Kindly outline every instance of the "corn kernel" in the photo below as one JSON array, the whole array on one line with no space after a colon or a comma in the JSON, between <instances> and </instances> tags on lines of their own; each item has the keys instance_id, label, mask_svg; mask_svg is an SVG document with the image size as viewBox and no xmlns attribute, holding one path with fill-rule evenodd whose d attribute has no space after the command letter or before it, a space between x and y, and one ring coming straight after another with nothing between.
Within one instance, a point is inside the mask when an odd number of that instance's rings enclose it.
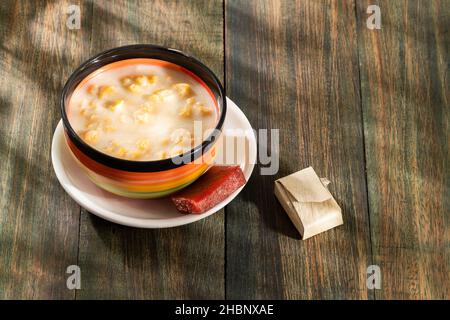
<instances>
[{"instance_id":1,"label":"corn kernel","mask_svg":"<svg viewBox=\"0 0 450 320\"><path fill-rule=\"evenodd\" d=\"M87 89L87 92L90 94L95 95L97 93L98 89L98 85L94 84L90 85Z\"/></svg>"},{"instance_id":2,"label":"corn kernel","mask_svg":"<svg viewBox=\"0 0 450 320\"><path fill-rule=\"evenodd\" d=\"M175 147L171 149L170 154L171 158L172 157L179 155L183 153L183 149L177 146L175 146Z\"/></svg>"},{"instance_id":3,"label":"corn kernel","mask_svg":"<svg viewBox=\"0 0 450 320\"><path fill-rule=\"evenodd\" d=\"M98 127L98 122L89 122L91 123L87 123L86 128L86 129L90 130L99 128Z\"/></svg>"},{"instance_id":4,"label":"corn kernel","mask_svg":"<svg viewBox=\"0 0 450 320\"><path fill-rule=\"evenodd\" d=\"M206 116L212 114L213 110L211 107L207 107L205 106L201 103L198 103L193 107L197 110L204 116Z\"/></svg>"},{"instance_id":5,"label":"corn kernel","mask_svg":"<svg viewBox=\"0 0 450 320\"><path fill-rule=\"evenodd\" d=\"M146 76L144 75L140 75L136 76L131 76L125 77L121 79L121 84L129 91L133 93L138 93L142 92L144 88L149 86L150 85L155 83L157 79L157 77L153 75Z\"/></svg>"},{"instance_id":6,"label":"corn kernel","mask_svg":"<svg viewBox=\"0 0 450 320\"><path fill-rule=\"evenodd\" d=\"M192 113L192 107L190 105L186 105L184 106L183 106L180 110L178 114L180 115L178 116L186 117L190 117Z\"/></svg>"},{"instance_id":7,"label":"corn kernel","mask_svg":"<svg viewBox=\"0 0 450 320\"><path fill-rule=\"evenodd\" d=\"M147 102L145 102L142 106L141 104L141 109L146 112L151 113L153 113L155 110L155 106Z\"/></svg>"},{"instance_id":8,"label":"corn kernel","mask_svg":"<svg viewBox=\"0 0 450 320\"><path fill-rule=\"evenodd\" d=\"M187 97L192 95L193 93L193 92L189 84L183 83L180 83L173 85L172 88L177 91L177 92L180 97Z\"/></svg>"},{"instance_id":9,"label":"corn kernel","mask_svg":"<svg viewBox=\"0 0 450 320\"><path fill-rule=\"evenodd\" d=\"M147 75L149 76L142 75L138 75L140 76L135 76L133 77L134 83L140 86L142 86L144 87L155 83L157 79L157 77L153 75Z\"/></svg>"},{"instance_id":10,"label":"corn kernel","mask_svg":"<svg viewBox=\"0 0 450 320\"><path fill-rule=\"evenodd\" d=\"M84 135L84 140L89 143L96 143L98 141L99 137L98 131L94 130L88 130Z\"/></svg>"},{"instance_id":11,"label":"corn kernel","mask_svg":"<svg viewBox=\"0 0 450 320\"><path fill-rule=\"evenodd\" d=\"M140 93L142 91L142 87L134 83L133 83L128 86L127 87L128 91L132 92L133 93Z\"/></svg>"},{"instance_id":12,"label":"corn kernel","mask_svg":"<svg viewBox=\"0 0 450 320\"><path fill-rule=\"evenodd\" d=\"M96 129L98 127L99 123L99 116L97 114L94 114L90 115L87 121L86 126L87 129Z\"/></svg>"},{"instance_id":13,"label":"corn kernel","mask_svg":"<svg viewBox=\"0 0 450 320\"><path fill-rule=\"evenodd\" d=\"M134 83L140 86L146 86L148 85L148 81L146 76L140 75L142 76L136 76L134 79Z\"/></svg>"},{"instance_id":14,"label":"corn kernel","mask_svg":"<svg viewBox=\"0 0 450 320\"><path fill-rule=\"evenodd\" d=\"M164 159L167 158L167 152L165 151L160 151L158 154L158 158L160 159Z\"/></svg>"},{"instance_id":15,"label":"corn kernel","mask_svg":"<svg viewBox=\"0 0 450 320\"><path fill-rule=\"evenodd\" d=\"M138 109L138 110L134 112L134 121L139 124L143 124L148 122L150 119L150 114L147 112L141 109Z\"/></svg>"},{"instance_id":16,"label":"corn kernel","mask_svg":"<svg viewBox=\"0 0 450 320\"><path fill-rule=\"evenodd\" d=\"M119 142L117 140L113 140L109 143L116 148L120 146Z\"/></svg>"},{"instance_id":17,"label":"corn kernel","mask_svg":"<svg viewBox=\"0 0 450 320\"><path fill-rule=\"evenodd\" d=\"M172 91L167 89L159 89L161 90L157 90L151 94L148 98L149 101L156 102L162 102L167 98L172 95Z\"/></svg>"},{"instance_id":18,"label":"corn kernel","mask_svg":"<svg viewBox=\"0 0 450 320\"><path fill-rule=\"evenodd\" d=\"M157 83L156 82L158 78L156 77L158 76L153 75L149 75L148 77L147 75L147 81L151 84Z\"/></svg>"},{"instance_id":19,"label":"corn kernel","mask_svg":"<svg viewBox=\"0 0 450 320\"><path fill-rule=\"evenodd\" d=\"M127 152L127 150L123 147L115 140L111 140L108 144L103 150L110 154L114 154L118 156L123 157Z\"/></svg>"},{"instance_id":20,"label":"corn kernel","mask_svg":"<svg viewBox=\"0 0 450 320\"><path fill-rule=\"evenodd\" d=\"M191 97L187 99L186 100L186 104L190 105L194 105L194 104L196 101L195 97Z\"/></svg>"},{"instance_id":21,"label":"corn kernel","mask_svg":"<svg viewBox=\"0 0 450 320\"><path fill-rule=\"evenodd\" d=\"M88 103L86 102L81 105L80 108L80 114L84 116L86 116L90 115L90 111L95 111L96 107L97 109L97 104L95 101L91 101Z\"/></svg>"},{"instance_id":22,"label":"corn kernel","mask_svg":"<svg viewBox=\"0 0 450 320\"><path fill-rule=\"evenodd\" d=\"M138 139L137 145L138 149L142 151L148 150L150 146L150 140L146 138L144 138L139 140Z\"/></svg>"},{"instance_id":23,"label":"corn kernel","mask_svg":"<svg viewBox=\"0 0 450 320\"><path fill-rule=\"evenodd\" d=\"M161 141L161 145L163 146L167 146L169 144L170 140L169 138L163 138Z\"/></svg>"},{"instance_id":24,"label":"corn kernel","mask_svg":"<svg viewBox=\"0 0 450 320\"><path fill-rule=\"evenodd\" d=\"M176 144L186 143L186 142L191 140L191 134L188 130L181 128L174 130L170 136L171 141Z\"/></svg>"},{"instance_id":25,"label":"corn kernel","mask_svg":"<svg viewBox=\"0 0 450 320\"><path fill-rule=\"evenodd\" d=\"M142 152L138 151L134 151L130 153L130 158L135 160L136 159L140 158L142 156Z\"/></svg>"},{"instance_id":26,"label":"corn kernel","mask_svg":"<svg viewBox=\"0 0 450 320\"><path fill-rule=\"evenodd\" d=\"M107 108L114 112L115 111L118 109L121 109L124 105L124 101L123 99L119 99L117 100L108 102L106 105Z\"/></svg>"},{"instance_id":27,"label":"corn kernel","mask_svg":"<svg viewBox=\"0 0 450 320\"><path fill-rule=\"evenodd\" d=\"M133 83L133 80L129 77L125 77L121 79L120 80L121 84L125 87L127 87Z\"/></svg>"},{"instance_id":28,"label":"corn kernel","mask_svg":"<svg viewBox=\"0 0 450 320\"><path fill-rule=\"evenodd\" d=\"M116 140L111 140L113 141L110 141L108 145L103 149L106 151L111 154L116 152L114 151L121 146L120 145Z\"/></svg>"},{"instance_id":29,"label":"corn kernel","mask_svg":"<svg viewBox=\"0 0 450 320\"><path fill-rule=\"evenodd\" d=\"M114 92L114 87L112 86L101 86L98 91L98 97L101 98L106 97L104 96L109 95Z\"/></svg>"},{"instance_id":30,"label":"corn kernel","mask_svg":"<svg viewBox=\"0 0 450 320\"><path fill-rule=\"evenodd\" d=\"M123 157L127 152L127 150L123 147L119 147L116 151L116 153L115 151L116 156Z\"/></svg>"},{"instance_id":31,"label":"corn kernel","mask_svg":"<svg viewBox=\"0 0 450 320\"><path fill-rule=\"evenodd\" d=\"M162 102L162 101L161 97L157 94L153 93L153 94L146 96L146 99L151 102L156 103Z\"/></svg>"}]
</instances>

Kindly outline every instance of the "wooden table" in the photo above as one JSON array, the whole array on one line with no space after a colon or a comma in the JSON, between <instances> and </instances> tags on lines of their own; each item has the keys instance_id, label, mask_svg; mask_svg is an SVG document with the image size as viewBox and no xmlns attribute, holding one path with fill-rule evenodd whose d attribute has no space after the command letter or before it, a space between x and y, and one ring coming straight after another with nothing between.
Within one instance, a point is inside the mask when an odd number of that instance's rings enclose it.
<instances>
[{"instance_id":1,"label":"wooden table","mask_svg":"<svg viewBox=\"0 0 450 320\"><path fill-rule=\"evenodd\" d=\"M42 1L0 1L0 298L123 299L193 298L198 299L387 299L450 298L450 169L449 44L450 0L246 1ZM222 80L230 97L241 107L255 129L276 128L280 130L280 170L276 176L262 176L258 166L244 191L221 212L194 224L171 229L140 230L109 223L81 209L60 187L51 165L50 152L52 135L60 117L58 101L62 86L70 74L81 62L102 50L131 43L151 43L177 48L195 55L211 67ZM332 181L331 190L343 210L344 225L303 242L273 194L274 180L310 165ZM367 7L372 4L380 5L382 19L381 30L366 28ZM68 290L66 269L70 264L81 267L81 290ZM379 265L382 278L382 289L368 289L366 283L368 265ZM66 26L67 9L73 3L81 8L81 28L73 31Z\"/></svg>"}]
</instances>

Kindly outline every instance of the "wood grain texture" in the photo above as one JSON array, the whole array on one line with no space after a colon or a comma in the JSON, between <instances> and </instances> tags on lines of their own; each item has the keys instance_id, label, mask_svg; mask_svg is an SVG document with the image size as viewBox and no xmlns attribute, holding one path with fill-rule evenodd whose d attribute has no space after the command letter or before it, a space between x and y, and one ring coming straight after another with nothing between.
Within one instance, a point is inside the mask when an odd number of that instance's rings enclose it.
<instances>
[{"instance_id":1,"label":"wood grain texture","mask_svg":"<svg viewBox=\"0 0 450 320\"><path fill-rule=\"evenodd\" d=\"M449 37L450 1L410 1L357 1L358 23L364 27L367 18L366 9L369 4L379 4L382 16L381 30L372 30L360 27L360 44L362 96L366 145L370 216L371 220L374 262L382 268L382 289L376 291L376 297L382 299L450 299L450 155L449 65Z\"/></svg>"},{"instance_id":2,"label":"wood grain texture","mask_svg":"<svg viewBox=\"0 0 450 320\"><path fill-rule=\"evenodd\" d=\"M95 217L83 211L81 222L79 263L82 271L83 287L77 294L77 299L103 298L120 299L216 299L224 297L224 223L223 212L219 212L212 216L197 223L182 227L158 230L141 230L119 226ZM94 1L93 6L93 17L91 55L109 48L132 43L147 43L158 44L179 49L195 55L212 68L219 77L223 78L223 9L221 1L114 1Z\"/></svg>"},{"instance_id":3,"label":"wood grain texture","mask_svg":"<svg viewBox=\"0 0 450 320\"><path fill-rule=\"evenodd\" d=\"M227 298L302 299L309 298L366 299L372 297L366 286L366 267L371 264L369 230L359 87L356 19L353 1L236 1L226 0L226 82L228 95L243 109L255 129L274 128L280 130L280 170L276 176L261 176L257 167L241 197L227 206ZM331 180L331 191L343 210L344 225L303 242L273 194L274 180L309 166L313 166L318 174Z\"/></svg>"},{"instance_id":4,"label":"wood grain texture","mask_svg":"<svg viewBox=\"0 0 450 320\"><path fill-rule=\"evenodd\" d=\"M53 132L60 118L59 95L65 80L87 50L88 42L82 37L84 29L75 34L65 26L69 1L54 2L50 1L1 1L0 9L0 180L0 299L72 299L75 293L66 288L66 267L77 262L79 207L61 188L53 171L50 158L51 143ZM76 4L76 0L69 3Z\"/></svg>"},{"instance_id":5,"label":"wood grain texture","mask_svg":"<svg viewBox=\"0 0 450 320\"><path fill-rule=\"evenodd\" d=\"M269 299L374 299L450 299L450 181L449 42L450 0L418 1L359 0L295 1L194 0L148 1L2 0L0 8L0 299L80 299L101 298L124 299L190 298ZM208 64L225 83L228 95L241 107L255 129L280 129L280 171L274 176L261 176L259 165L243 192L223 211L194 224L173 229L140 230L112 224L84 211L61 189L51 166L50 151L53 132L60 118L58 100L63 84L73 70L83 61L102 50L131 43L153 43L180 49L193 54ZM305 241L300 241L298 234L273 194L274 180L311 164L319 175L331 179L330 189L343 210L344 225ZM66 267L75 263L81 266L82 289L75 292L66 288ZM373 291L366 289L366 267L372 264L381 266L382 289ZM382 30L366 29L367 6L378 3L382 14ZM81 30L66 28L67 8L73 4L81 5Z\"/></svg>"}]
</instances>

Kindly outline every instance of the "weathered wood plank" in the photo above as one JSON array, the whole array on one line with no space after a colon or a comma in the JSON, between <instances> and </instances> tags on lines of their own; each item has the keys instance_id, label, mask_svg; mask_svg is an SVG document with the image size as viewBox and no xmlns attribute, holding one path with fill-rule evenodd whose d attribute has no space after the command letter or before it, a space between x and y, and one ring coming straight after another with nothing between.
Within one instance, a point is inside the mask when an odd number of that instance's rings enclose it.
<instances>
[{"instance_id":1,"label":"weathered wood plank","mask_svg":"<svg viewBox=\"0 0 450 320\"><path fill-rule=\"evenodd\" d=\"M83 212L81 221L80 266L82 271L83 287L77 294L77 298L84 299L93 298L132 299L191 298L224 298L224 232L223 213L221 212L197 223L177 228L157 230L141 230L115 225ZM222 3L218 1L128 1L94 1L91 54L110 48L131 43L150 43L163 45L180 49L195 55L209 65L223 79L223 20Z\"/></svg>"},{"instance_id":2,"label":"weathered wood plank","mask_svg":"<svg viewBox=\"0 0 450 320\"><path fill-rule=\"evenodd\" d=\"M89 26L75 33L66 27L67 7L78 1L1 1L0 6L0 177L0 299L69 299L74 298L74 292L66 289L66 267L77 262L79 206L67 196L57 181L51 164L50 153L53 132L60 118L59 95L66 78L88 50L90 38L85 34L91 30ZM85 16L87 18L91 10L84 10Z\"/></svg>"},{"instance_id":3,"label":"weathered wood plank","mask_svg":"<svg viewBox=\"0 0 450 320\"><path fill-rule=\"evenodd\" d=\"M359 87L356 21L353 1L236 1L226 0L226 80L228 95L240 105L255 128L280 128L280 170L276 176L261 176L258 168L241 196L227 207L227 253L226 278L227 298L284 298L293 299L316 298L345 298L366 299L372 297L366 286L366 269L371 260L364 160L363 138ZM274 180L303 168L311 164L321 176L327 177L332 181L331 190L343 209L344 225L305 241L299 241L294 228L273 194Z\"/></svg>"},{"instance_id":4,"label":"weathered wood plank","mask_svg":"<svg viewBox=\"0 0 450 320\"><path fill-rule=\"evenodd\" d=\"M53 131L60 117L57 102L63 82L78 64L96 52L119 45L142 42L162 44L194 53L212 67L219 76L223 75L222 3L206 1L111 2L71 1L1 1L0 6L0 285L0 298L73 298L75 293L66 289L66 266L79 263L82 271L82 290L77 292L77 298L223 298L225 289L227 298L370 298L374 295L365 287L366 267L371 264L361 122L363 115L368 175L371 234L373 245L373 263L381 266L382 290L376 291L376 298L449 298L450 251L449 142L448 37L449 1L356 1L356 11L352 1L233 1L226 1L226 81L228 93L244 110L255 128L280 128L281 170L276 176L259 176L259 167L242 195L227 207L226 236L227 280L224 284L224 217L220 213L193 225L168 230L138 230L114 225L83 212L79 239L79 208L59 186L50 163L50 145ZM273 180L311 164L320 174L332 180L331 190L344 210L345 225L305 242L297 240L295 231L273 195ZM366 9L369 4L379 4L382 11L382 29L371 31L365 27ZM66 10L69 4L80 4L82 15L81 30L70 30L65 26ZM362 92L360 100L356 32L358 36Z\"/></svg>"},{"instance_id":5,"label":"weathered wood plank","mask_svg":"<svg viewBox=\"0 0 450 320\"><path fill-rule=\"evenodd\" d=\"M360 33L361 79L367 162L370 216L372 228L374 263L380 266L382 274L382 289L376 291L376 297L383 299L450 299L450 172L448 167L450 162L450 130L449 85L448 81L450 1L368 1L357 1L358 22ZM382 18L381 30L370 30L365 27L367 18L366 9L372 3L380 6Z\"/></svg>"}]
</instances>

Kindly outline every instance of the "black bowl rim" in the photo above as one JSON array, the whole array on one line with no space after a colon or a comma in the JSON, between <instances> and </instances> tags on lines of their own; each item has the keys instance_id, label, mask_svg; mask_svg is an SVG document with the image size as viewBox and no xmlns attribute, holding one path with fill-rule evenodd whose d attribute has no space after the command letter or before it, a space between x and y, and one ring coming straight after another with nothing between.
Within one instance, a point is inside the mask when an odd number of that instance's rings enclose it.
<instances>
[{"instance_id":1,"label":"black bowl rim","mask_svg":"<svg viewBox=\"0 0 450 320\"><path fill-rule=\"evenodd\" d=\"M218 137L217 132L221 132L226 115L227 108L225 91L220 81L213 71L199 60L193 56L176 49L150 44L135 44L117 47L103 51L88 59L74 70L64 85L60 98L60 108L64 126L69 137L78 149L92 159L108 167L123 171L136 172L158 172L173 169L185 165L185 163L179 163L173 160L179 157L193 161L207 152L214 144ZM157 50L164 53L176 55L188 60L192 63L196 64L211 76L214 83L217 87L220 99L217 102L222 104L221 112L217 123L214 132L207 137L203 142L182 155L166 159L150 161L139 161L129 160L113 157L98 150L85 143L76 133L68 120L65 105L65 100L69 90L69 86L74 82L78 74L82 72L85 68L100 61L102 58L113 57L113 54L136 49L142 49ZM202 79L202 77L192 70L181 64L180 66L192 72ZM134 59L130 58L116 60L115 62L123 60ZM84 78L74 85L76 87ZM170 62L176 64L178 63Z\"/></svg>"}]
</instances>

